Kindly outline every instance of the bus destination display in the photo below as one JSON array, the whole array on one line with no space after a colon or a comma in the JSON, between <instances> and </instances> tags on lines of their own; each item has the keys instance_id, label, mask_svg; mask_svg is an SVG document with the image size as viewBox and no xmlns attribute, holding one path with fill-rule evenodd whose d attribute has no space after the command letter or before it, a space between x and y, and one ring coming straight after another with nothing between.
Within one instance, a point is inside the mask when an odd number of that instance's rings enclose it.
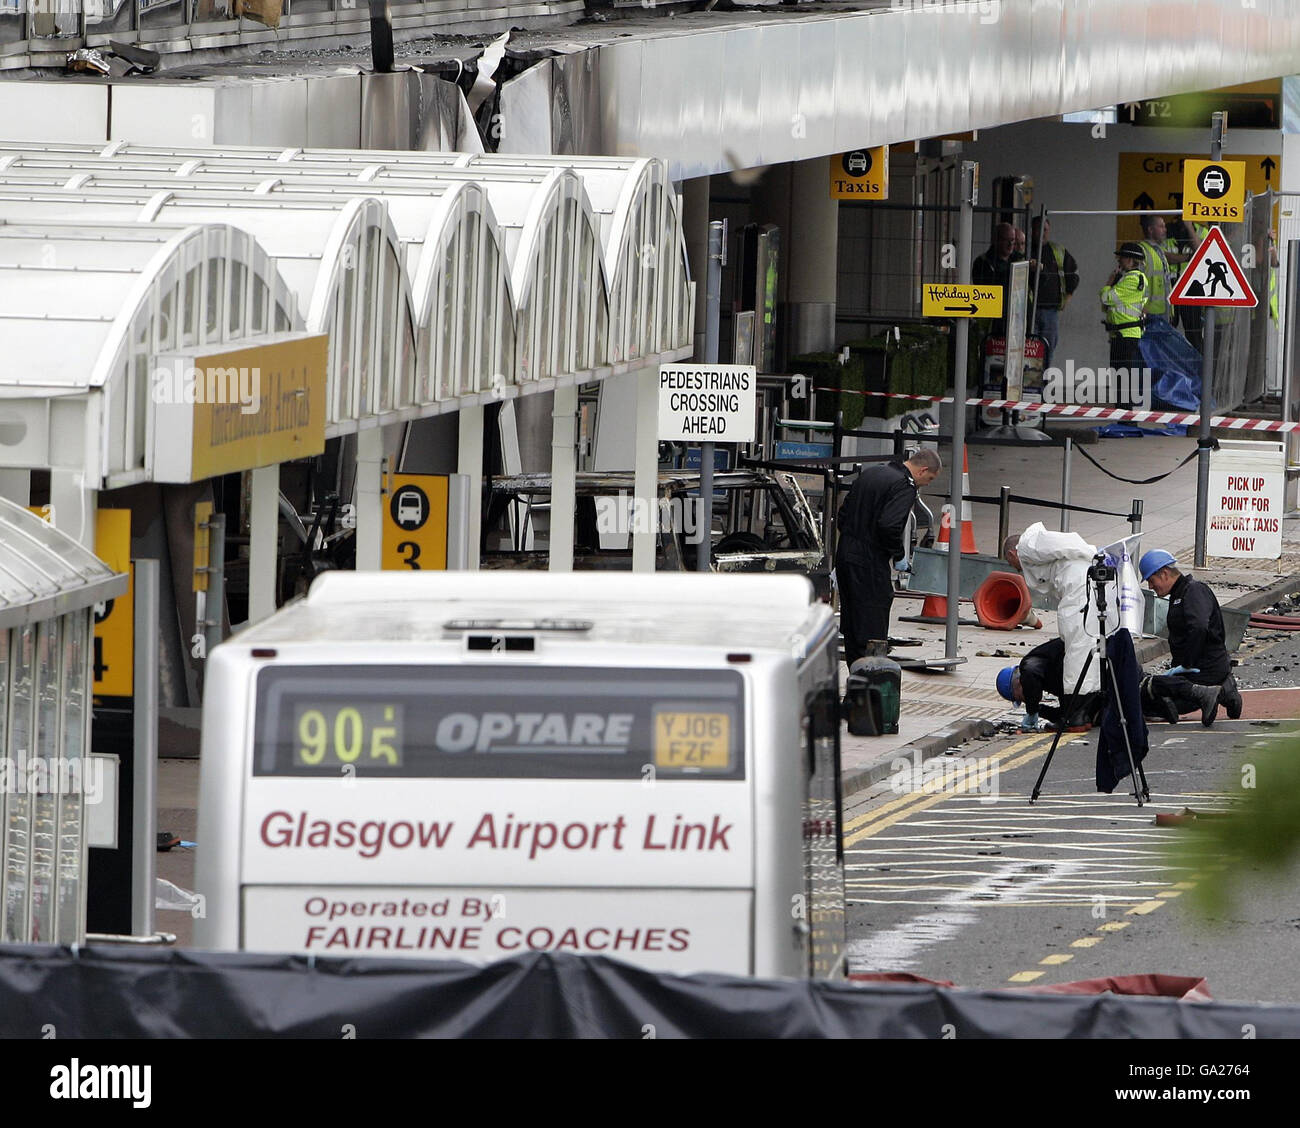
<instances>
[{"instance_id":1,"label":"bus destination display","mask_svg":"<svg viewBox=\"0 0 1300 1128\"><path fill-rule=\"evenodd\" d=\"M323 667L267 667L258 675L254 774L285 776L575 778L604 779L668 776L743 779L743 680L739 672L709 671L361 666L347 669Z\"/></svg>"},{"instance_id":2,"label":"bus destination display","mask_svg":"<svg viewBox=\"0 0 1300 1128\"><path fill-rule=\"evenodd\" d=\"M295 703L294 766L312 768L326 766L336 769L346 764L401 768L404 743L402 722L403 707L397 703L365 702L346 704L336 701Z\"/></svg>"}]
</instances>

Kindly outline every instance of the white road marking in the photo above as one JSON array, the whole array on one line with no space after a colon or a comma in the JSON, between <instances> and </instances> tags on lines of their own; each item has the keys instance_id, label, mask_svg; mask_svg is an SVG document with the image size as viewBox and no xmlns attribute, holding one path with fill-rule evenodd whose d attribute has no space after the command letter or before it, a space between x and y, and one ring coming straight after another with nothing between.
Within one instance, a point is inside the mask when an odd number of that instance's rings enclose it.
<instances>
[{"instance_id":1,"label":"white road marking","mask_svg":"<svg viewBox=\"0 0 1300 1128\"><path fill-rule=\"evenodd\" d=\"M1077 862L1047 863L1012 861L999 866L998 871L941 898L939 910L919 915L893 927L850 942L845 951L850 972L906 970L916 965L918 956L926 949L951 938L977 919L979 907L996 903L1013 895L1017 898L1082 868Z\"/></svg>"}]
</instances>

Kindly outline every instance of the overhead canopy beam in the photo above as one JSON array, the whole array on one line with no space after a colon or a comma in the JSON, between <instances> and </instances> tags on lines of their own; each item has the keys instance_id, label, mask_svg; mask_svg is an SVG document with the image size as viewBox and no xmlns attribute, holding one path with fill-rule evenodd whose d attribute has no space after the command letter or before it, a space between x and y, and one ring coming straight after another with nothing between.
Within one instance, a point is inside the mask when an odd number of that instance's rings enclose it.
<instances>
[{"instance_id":1,"label":"overhead canopy beam","mask_svg":"<svg viewBox=\"0 0 1300 1128\"><path fill-rule=\"evenodd\" d=\"M992 127L1019 121L1293 74L1300 54L1300 7L1291 0L1188 0L1175 4L1135 4L1130 0L898 0L896 5L871 11L775 20L667 35L652 30L589 48L586 60L572 53L545 60L502 86L502 152L562 152L577 142L589 153L666 157L675 180ZM569 106L563 122L536 106Z\"/></svg>"}]
</instances>

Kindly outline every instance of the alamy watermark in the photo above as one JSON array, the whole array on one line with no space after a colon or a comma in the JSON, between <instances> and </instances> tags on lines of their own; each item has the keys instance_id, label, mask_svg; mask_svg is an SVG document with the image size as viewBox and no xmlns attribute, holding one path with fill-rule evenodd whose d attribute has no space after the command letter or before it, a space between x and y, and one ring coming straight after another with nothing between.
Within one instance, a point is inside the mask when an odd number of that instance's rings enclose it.
<instances>
[{"instance_id":1,"label":"alamy watermark","mask_svg":"<svg viewBox=\"0 0 1300 1128\"><path fill-rule=\"evenodd\" d=\"M1072 359L1067 361L1064 369L1053 366L1044 369L1043 402L1053 404L1104 405L1113 403L1130 404L1136 409L1151 410L1153 371L1149 368L1076 367Z\"/></svg>"},{"instance_id":2,"label":"alamy watermark","mask_svg":"<svg viewBox=\"0 0 1300 1128\"><path fill-rule=\"evenodd\" d=\"M661 532L681 533L687 543L698 544L702 537L698 498L671 497L649 500L620 491L617 496L607 499L607 503L597 507L597 529L600 534L626 536L632 533Z\"/></svg>"},{"instance_id":3,"label":"alamy watermark","mask_svg":"<svg viewBox=\"0 0 1300 1128\"><path fill-rule=\"evenodd\" d=\"M999 766L997 761L988 757L973 757L942 755L923 760L918 752L913 752L911 760L900 756L891 761L891 775L888 781L890 789L897 794L978 793L981 797L980 802L996 802L999 794Z\"/></svg>"},{"instance_id":4,"label":"alamy watermark","mask_svg":"<svg viewBox=\"0 0 1300 1128\"><path fill-rule=\"evenodd\" d=\"M1001 10L1001 0L890 0L891 9L901 11L933 12L947 14L969 13L978 12L980 24L991 24L999 21Z\"/></svg>"},{"instance_id":5,"label":"alamy watermark","mask_svg":"<svg viewBox=\"0 0 1300 1128\"><path fill-rule=\"evenodd\" d=\"M261 408L261 368L212 366L204 369L186 367L178 360L169 367L155 369L152 375L152 401L156 404L206 404L239 405L242 415L256 414Z\"/></svg>"},{"instance_id":6,"label":"alamy watermark","mask_svg":"<svg viewBox=\"0 0 1300 1128\"><path fill-rule=\"evenodd\" d=\"M28 757L21 759L0 756L0 794L35 795L57 794L64 795L82 794L87 804L98 804L104 797L104 763L98 756L69 758L59 757Z\"/></svg>"}]
</instances>

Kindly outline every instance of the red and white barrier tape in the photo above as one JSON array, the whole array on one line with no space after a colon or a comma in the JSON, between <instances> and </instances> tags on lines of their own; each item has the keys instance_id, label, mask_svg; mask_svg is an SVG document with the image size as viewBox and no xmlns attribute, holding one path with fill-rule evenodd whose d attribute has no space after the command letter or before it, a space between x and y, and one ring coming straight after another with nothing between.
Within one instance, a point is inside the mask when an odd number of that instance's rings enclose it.
<instances>
[{"instance_id":1,"label":"red and white barrier tape","mask_svg":"<svg viewBox=\"0 0 1300 1128\"><path fill-rule=\"evenodd\" d=\"M1120 421L1149 422L1161 425L1178 424L1198 425L1201 420L1199 414L1162 411L1140 411L1071 404L1047 404L1036 401L1021 401L968 398L966 405L1108 421ZM1213 427L1261 432L1288 432L1300 430L1300 422L1215 416L1210 420ZM909 394L844 389L845 394L852 394L933 403L953 403L953 397L925 396Z\"/></svg>"}]
</instances>

